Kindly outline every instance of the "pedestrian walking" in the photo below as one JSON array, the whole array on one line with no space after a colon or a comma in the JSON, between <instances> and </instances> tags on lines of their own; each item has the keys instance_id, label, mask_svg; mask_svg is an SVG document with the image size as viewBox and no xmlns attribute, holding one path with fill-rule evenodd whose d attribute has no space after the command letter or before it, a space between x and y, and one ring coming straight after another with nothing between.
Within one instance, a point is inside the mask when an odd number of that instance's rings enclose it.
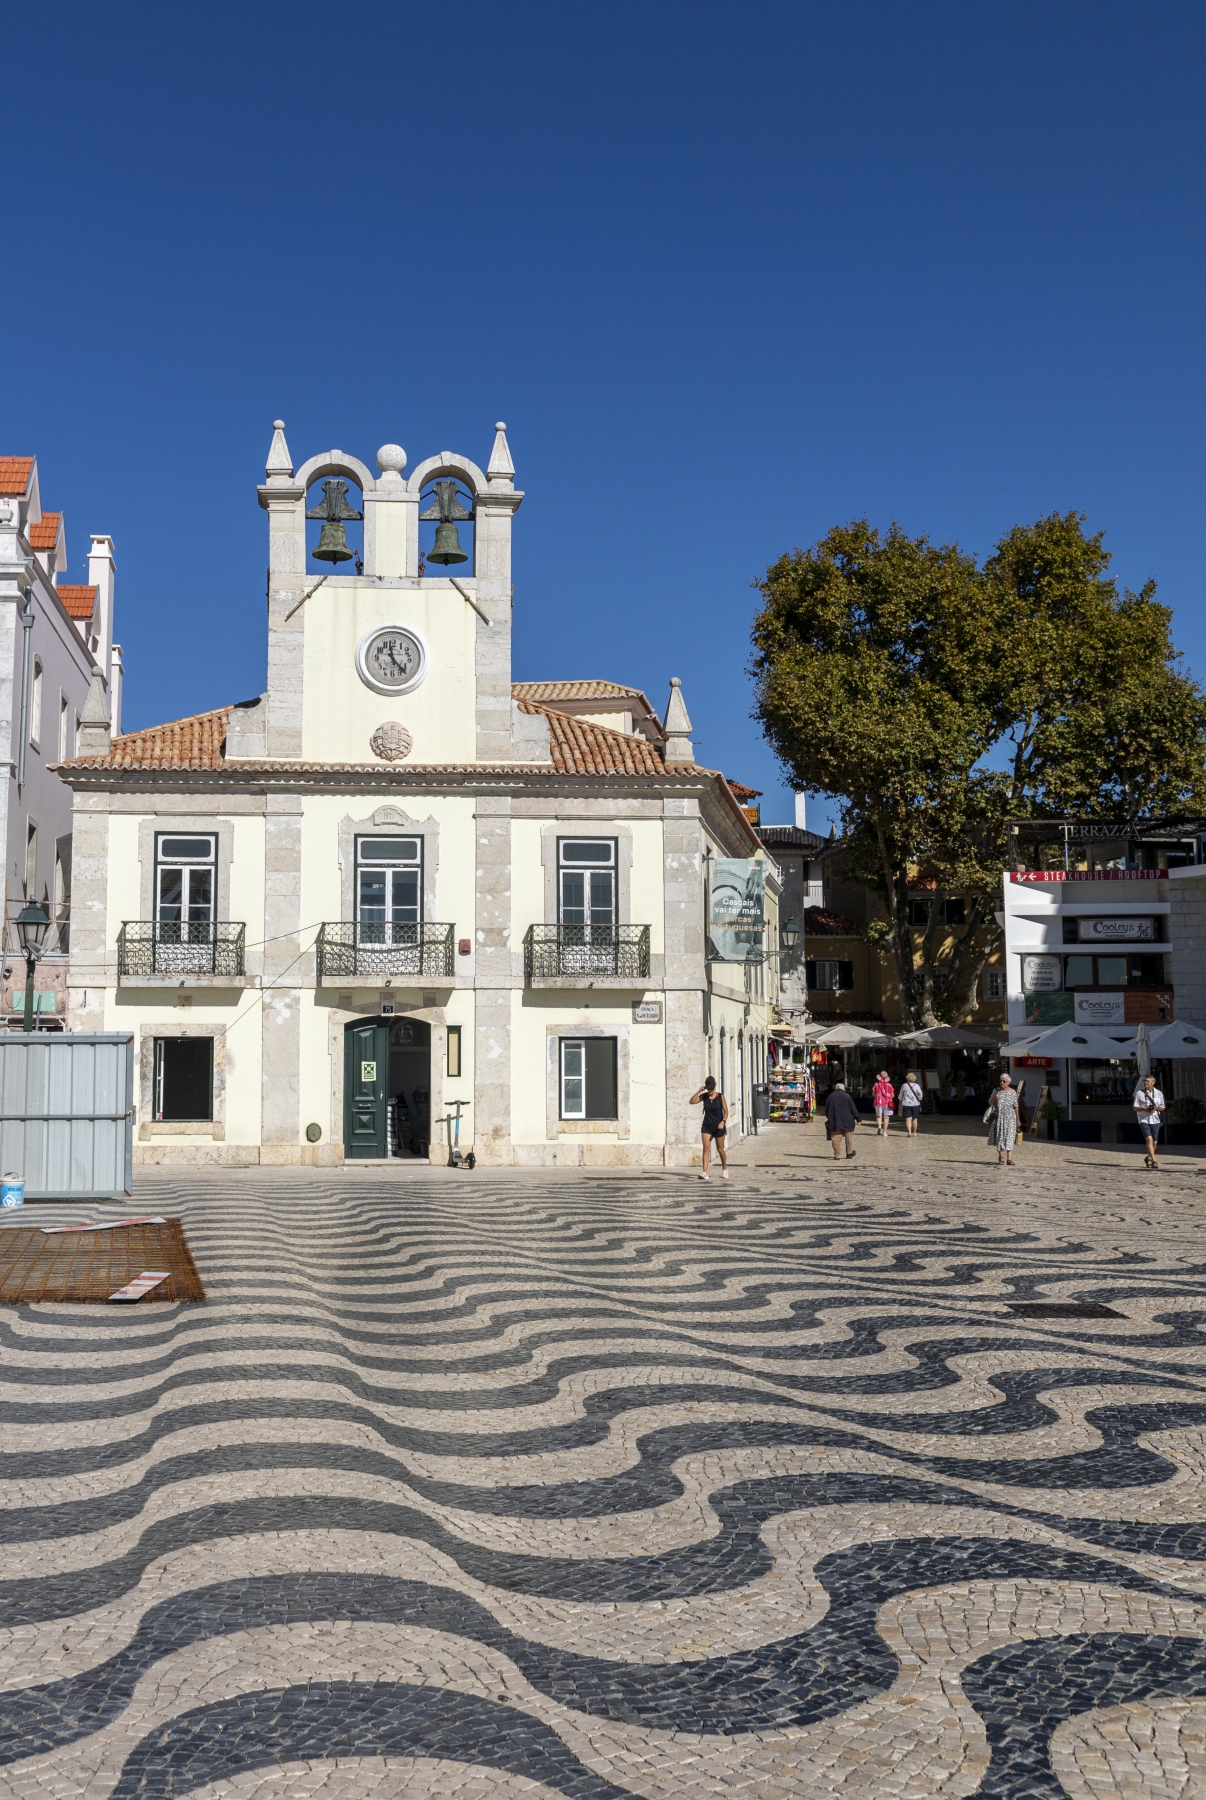
<instances>
[{"instance_id":1,"label":"pedestrian walking","mask_svg":"<svg viewBox=\"0 0 1206 1800\"><path fill-rule=\"evenodd\" d=\"M895 1091L887 1070L880 1070L872 1094L876 1117L877 1135L887 1136L890 1118L895 1105Z\"/></svg>"},{"instance_id":2,"label":"pedestrian walking","mask_svg":"<svg viewBox=\"0 0 1206 1800\"><path fill-rule=\"evenodd\" d=\"M858 1111L854 1100L841 1081L834 1085L826 1101L827 1132L831 1141L835 1160L842 1160L842 1147L844 1142L845 1157L852 1158L856 1154L853 1142L853 1133L858 1121Z\"/></svg>"},{"instance_id":3,"label":"pedestrian walking","mask_svg":"<svg viewBox=\"0 0 1206 1800\"><path fill-rule=\"evenodd\" d=\"M1145 1158L1145 1167L1158 1170L1159 1166L1156 1158L1159 1133L1163 1122L1162 1114L1165 1108L1165 1097L1156 1085L1155 1076L1148 1074L1134 1096L1133 1104L1140 1127L1145 1136L1147 1151Z\"/></svg>"},{"instance_id":4,"label":"pedestrian walking","mask_svg":"<svg viewBox=\"0 0 1206 1800\"><path fill-rule=\"evenodd\" d=\"M905 1122L908 1136L915 1138L918 1134L918 1122L921 1112L924 1096L923 1090L919 1083L917 1073L909 1071L897 1097L898 1111Z\"/></svg>"},{"instance_id":5,"label":"pedestrian walking","mask_svg":"<svg viewBox=\"0 0 1206 1800\"><path fill-rule=\"evenodd\" d=\"M1011 1078L1007 1073L1002 1073L998 1089L991 1096L983 1119L989 1125L988 1142L996 1146L998 1153L998 1165L1015 1166L1012 1153L1019 1136L1019 1094L1013 1089Z\"/></svg>"},{"instance_id":6,"label":"pedestrian walking","mask_svg":"<svg viewBox=\"0 0 1206 1800\"><path fill-rule=\"evenodd\" d=\"M702 1087L691 1097L690 1105L703 1103L703 1116L701 1125L702 1147L702 1169L699 1179L706 1181L710 1180L709 1172L711 1151L714 1145L720 1158L723 1179L730 1180L725 1144L729 1109L724 1095L719 1091L714 1077L709 1076Z\"/></svg>"}]
</instances>

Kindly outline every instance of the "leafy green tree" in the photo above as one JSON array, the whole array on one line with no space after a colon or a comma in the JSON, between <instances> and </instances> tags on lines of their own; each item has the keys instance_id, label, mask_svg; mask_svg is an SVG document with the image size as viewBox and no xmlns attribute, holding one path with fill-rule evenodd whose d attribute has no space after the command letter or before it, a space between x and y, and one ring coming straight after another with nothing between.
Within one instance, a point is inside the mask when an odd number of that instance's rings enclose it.
<instances>
[{"instance_id":1,"label":"leafy green tree","mask_svg":"<svg viewBox=\"0 0 1206 1800\"><path fill-rule=\"evenodd\" d=\"M1154 585L1118 597L1100 536L1086 537L1080 514L1054 515L1008 533L982 568L957 546L910 538L896 525L883 537L864 520L835 528L814 546L781 557L758 585L764 600L753 626L756 714L796 788L825 792L842 800L845 869L880 895L885 913L866 933L890 955L906 1019L917 1028L974 1011L979 979L994 938L1008 818L1033 814L1156 817L1206 806L1206 698L1181 669L1170 635L1170 613L1154 600ZM941 924L941 902L957 894L965 900L966 923L953 939ZM911 927L908 903L920 895L929 904L924 926Z\"/></svg>"}]
</instances>

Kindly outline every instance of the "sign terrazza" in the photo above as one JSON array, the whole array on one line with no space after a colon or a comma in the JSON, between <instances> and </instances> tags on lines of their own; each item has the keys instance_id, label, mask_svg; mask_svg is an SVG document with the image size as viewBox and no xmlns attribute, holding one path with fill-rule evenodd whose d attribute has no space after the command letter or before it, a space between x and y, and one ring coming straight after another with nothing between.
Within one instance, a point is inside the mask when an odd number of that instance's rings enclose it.
<instances>
[{"instance_id":1,"label":"sign terrazza","mask_svg":"<svg viewBox=\"0 0 1206 1800\"><path fill-rule=\"evenodd\" d=\"M1066 870L1053 869L1049 870L1010 870L1010 878L1017 883L1053 883L1095 881L1123 881L1168 880L1168 870L1128 869Z\"/></svg>"}]
</instances>

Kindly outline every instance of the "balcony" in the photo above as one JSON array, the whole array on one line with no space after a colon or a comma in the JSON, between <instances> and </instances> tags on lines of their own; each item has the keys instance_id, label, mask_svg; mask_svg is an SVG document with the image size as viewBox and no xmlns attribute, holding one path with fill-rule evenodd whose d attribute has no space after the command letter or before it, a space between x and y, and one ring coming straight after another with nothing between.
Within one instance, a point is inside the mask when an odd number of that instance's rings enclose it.
<instances>
[{"instance_id":1,"label":"balcony","mask_svg":"<svg viewBox=\"0 0 1206 1800\"><path fill-rule=\"evenodd\" d=\"M421 980L451 980L454 975L454 925L434 922L402 923L390 922L345 921L323 923L316 940L318 985L335 985L358 980L369 986L408 976Z\"/></svg>"},{"instance_id":2,"label":"balcony","mask_svg":"<svg viewBox=\"0 0 1206 1800\"><path fill-rule=\"evenodd\" d=\"M232 922L155 920L123 923L117 939L119 980L150 985L168 980L175 984L192 979L217 984L224 980L242 983L245 973L245 924Z\"/></svg>"},{"instance_id":3,"label":"balcony","mask_svg":"<svg viewBox=\"0 0 1206 1800\"><path fill-rule=\"evenodd\" d=\"M529 985L555 985L568 988L589 986L640 987L648 983L650 972L650 927L646 925L573 925L559 924L530 926L524 938L525 980Z\"/></svg>"}]
</instances>

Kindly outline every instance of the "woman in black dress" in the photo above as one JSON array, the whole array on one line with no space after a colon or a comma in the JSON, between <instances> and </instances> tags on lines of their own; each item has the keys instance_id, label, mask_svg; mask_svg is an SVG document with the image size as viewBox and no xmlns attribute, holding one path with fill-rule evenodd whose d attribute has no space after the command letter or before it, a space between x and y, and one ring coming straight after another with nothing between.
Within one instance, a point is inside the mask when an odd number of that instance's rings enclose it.
<instances>
[{"instance_id":1,"label":"woman in black dress","mask_svg":"<svg viewBox=\"0 0 1206 1800\"><path fill-rule=\"evenodd\" d=\"M729 1109L723 1094L718 1091L714 1077L709 1076L702 1087L692 1096L689 1104L703 1104L702 1134L702 1171L699 1178L706 1181L710 1179L709 1170L711 1149L714 1143L719 1156L724 1180L729 1179L725 1141Z\"/></svg>"}]
</instances>

